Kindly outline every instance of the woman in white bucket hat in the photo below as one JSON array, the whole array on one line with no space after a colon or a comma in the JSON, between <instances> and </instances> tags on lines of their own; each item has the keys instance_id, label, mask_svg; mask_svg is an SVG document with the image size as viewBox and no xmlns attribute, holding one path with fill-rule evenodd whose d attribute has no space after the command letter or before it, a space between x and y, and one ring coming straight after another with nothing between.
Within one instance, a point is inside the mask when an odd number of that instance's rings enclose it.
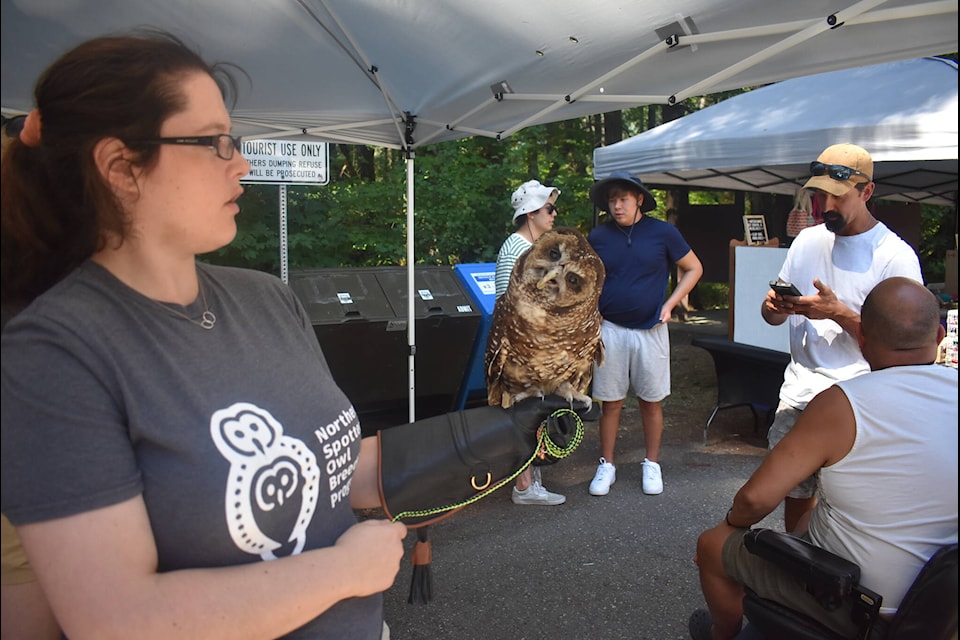
<instances>
[{"instance_id":1,"label":"woman in white bucket hat","mask_svg":"<svg viewBox=\"0 0 960 640\"><path fill-rule=\"evenodd\" d=\"M542 185L538 180L528 180L512 193L511 202L514 211L512 219L516 229L502 244L497 257L495 282L496 286L495 293L497 299L506 291L514 265L518 258L531 247L534 241L547 231L553 228L557 210L555 204L561 191L555 187ZM511 500L518 505L558 505L565 502L565 496L547 491L542 485L540 467L528 467L517 477Z\"/></svg>"}]
</instances>

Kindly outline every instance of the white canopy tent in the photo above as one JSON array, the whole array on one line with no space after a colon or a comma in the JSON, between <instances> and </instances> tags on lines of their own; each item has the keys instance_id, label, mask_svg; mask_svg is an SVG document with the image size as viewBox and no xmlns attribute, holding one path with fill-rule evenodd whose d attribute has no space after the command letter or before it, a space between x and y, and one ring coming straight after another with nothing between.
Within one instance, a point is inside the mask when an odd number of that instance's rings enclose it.
<instances>
[{"instance_id":1,"label":"white canopy tent","mask_svg":"<svg viewBox=\"0 0 960 640\"><path fill-rule=\"evenodd\" d=\"M526 126L650 103L666 103L720 90L759 85L808 74L957 50L957 0L807 0L787 3L764 0L598 0L589 3L561 0L449 0L439 3L356 0L2 0L2 108L22 112L31 106L31 87L41 70L65 49L88 37L147 24L172 30L200 48L205 57L239 63L254 80L234 114L237 133L252 137L313 136L324 140L411 149L428 143L475 135L504 137Z\"/></svg>"},{"instance_id":2,"label":"white canopy tent","mask_svg":"<svg viewBox=\"0 0 960 640\"><path fill-rule=\"evenodd\" d=\"M853 141L873 154L877 198L948 205L956 204L958 143L958 103L957 64L949 59L924 58L898 61L795 78L744 93L594 152L594 171L598 180L619 169L639 175L649 185L794 194L809 175L809 165L827 145Z\"/></svg>"},{"instance_id":3,"label":"white canopy tent","mask_svg":"<svg viewBox=\"0 0 960 640\"><path fill-rule=\"evenodd\" d=\"M958 50L958 0L807 0L787 3L762 0L598 0L588 3L566 0L450 0L429 3L375 0L1 0L0 107L7 116L31 109L31 85L54 57L85 38L145 25L167 29L185 38L207 58L232 62L246 70L253 79L234 112L234 132L252 138L317 139L331 142L375 145L408 151L407 252L409 290L413 293L414 150L426 144L476 135L504 138L527 126L646 104L665 104L714 91L759 85L813 73ZM413 420L413 303L411 294L409 318L411 413Z\"/></svg>"}]
</instances>

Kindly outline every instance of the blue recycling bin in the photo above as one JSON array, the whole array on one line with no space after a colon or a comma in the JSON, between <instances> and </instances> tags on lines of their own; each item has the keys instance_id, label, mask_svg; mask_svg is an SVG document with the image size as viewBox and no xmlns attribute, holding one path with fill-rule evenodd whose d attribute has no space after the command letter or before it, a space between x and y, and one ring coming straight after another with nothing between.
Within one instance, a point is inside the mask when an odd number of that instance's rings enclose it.
<instances>
[{"instance_id":1,"label":"blue recycling bin","mask_svg":"<svg viewBox=\"0 0 960 640\"><path fill-rule=\"evenodd\" d=\"M482 406L487 404L487 397L484 367L484 359L488 334L491 325L495 299L495 263L477 263L454 265L454 271L466 290L476 309L480 310L481 317L480 324L457 400L457 409L463 409L469 406Z\"/></svg>"}]
</instances>

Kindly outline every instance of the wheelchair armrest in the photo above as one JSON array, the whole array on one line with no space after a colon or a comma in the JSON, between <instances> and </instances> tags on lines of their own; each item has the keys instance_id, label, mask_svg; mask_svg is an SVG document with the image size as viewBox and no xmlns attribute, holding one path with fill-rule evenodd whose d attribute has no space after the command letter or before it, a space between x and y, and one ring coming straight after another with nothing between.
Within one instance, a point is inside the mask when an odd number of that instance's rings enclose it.
<instances>
[{"instance_id":1,"label":"wheelchair armrest","mask_svg":"<svg viewBox=\"0 0 960 640\"><path fill-rule=\"evenodd\" d=\"M748 531L744 537L744 544L748 551L775 564L806 584L809 592L814 595L825 609L832 610L839 606L841 599L855 591L860 579L860 567L854 563L792 535L774 530L761 528Z\"/></svg>"}]
</instances>

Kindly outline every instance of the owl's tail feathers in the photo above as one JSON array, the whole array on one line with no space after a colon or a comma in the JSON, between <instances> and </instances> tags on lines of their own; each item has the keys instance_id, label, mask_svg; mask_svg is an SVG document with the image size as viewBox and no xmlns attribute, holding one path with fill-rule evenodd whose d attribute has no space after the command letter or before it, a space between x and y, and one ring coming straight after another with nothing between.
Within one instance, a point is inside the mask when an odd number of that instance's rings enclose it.
<instances>
[{"instance_id":1,"label":"owl's tail feathers","mask_svg":"<svg viewBox=\"0 0 960 640\"><path fill-rule=\"evenodd\" d=\"M423 526L417 529L418 540L415 546L412 558L413 570L408 600L408 604L426 604L433 599L432 578L430 565L432 558L432 549L427 526Z\"/></svg>"}]
</instances>

